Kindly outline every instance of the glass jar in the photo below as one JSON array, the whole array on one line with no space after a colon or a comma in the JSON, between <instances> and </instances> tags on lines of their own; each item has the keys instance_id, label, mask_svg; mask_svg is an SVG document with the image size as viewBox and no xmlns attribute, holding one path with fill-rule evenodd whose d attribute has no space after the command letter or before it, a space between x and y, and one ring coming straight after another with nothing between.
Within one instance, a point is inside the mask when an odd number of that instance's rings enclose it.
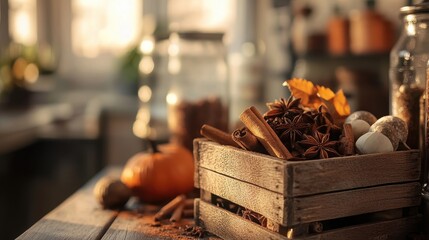
<instances>
[{"instance_id":1,"label":"glass jar","mask_svg":"<svg viewBox=\"0 0 429 240\"><path fill-rule=\"evenodd\" d=\"M426 47L429 46L429 5L427 1L413 6L402 7L400 11L403 18L403 25L402 32L399 39L393 48L390 55L390 71L389 75L391 84L390 95L391 99L390 113L403 119L408 124L409 133L407 143L412 149L420 149L422 125L421 121L424 110L422 97L424 92L426 80L426 64L429 58L429 49Z\"/></svg>"},{"instance_id":2,"label":"glass jar","mask_svg":"<svg viewBox=\"0 0 429 240\"><path fill-rule=\"evenodd\" d=\"M429 225L429 188L427 187L428 177L428 149L429 143L428 124L428 98L429 94L427 81L427 65L429 57L429 1L426 0L413 6L407 6L400 9L404 19L404 24L401 36L391 53L391 67L390 71L391 85L391 113L400 117L407 122L409 130L408 138L407 142L410 147L421 149L421 181L424 186L422 190L424 218L424 225Z\"/></svg>"},{"instance_id":3,"label":"glass jar","mask_svg":"<svg viewBox=\"0 0 429 240\"><path fill-rule=\"evenodd\" d=\"M184 146L191 150L193 145L193 139L201 136L199 132L202 124L208 124L222 130L227 131L228 126L228 96L227 67L225 55L225 47L222 40L224 34L216 33L186 32L171 33L168 51L169 56L168 65L168 69L171 82L169 91L166 98L168 109L168 124L170 132L170 141Z\"/></svg>"}]
</instances>

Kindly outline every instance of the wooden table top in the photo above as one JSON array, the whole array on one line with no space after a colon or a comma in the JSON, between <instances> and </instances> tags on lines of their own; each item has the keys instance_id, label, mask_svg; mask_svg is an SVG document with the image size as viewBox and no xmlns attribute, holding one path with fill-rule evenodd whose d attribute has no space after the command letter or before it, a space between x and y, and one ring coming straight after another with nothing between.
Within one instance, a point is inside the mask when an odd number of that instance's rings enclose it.
<instances>
[{"instance_id":1,"label":"wooden table top","mask_svg":"<svg viewBox=\"0 0 429 240\"><path fill-rule=\"evenodd\" d=\"M34 240L39 239L143 239L193 239L195 238L183 235L183 227L194 224L193 219L182 219L179 223L173 224L166 220L159 224L155 224L154 219L154 214L158 211L161 206L143 205L132 199L128 202L124 210L107 210L102 208L93 195L92 191L97 180L104 176L112 176L119 177L122 167L108 167L97 175L84 186L56 208L36 223L16 239L30 239Z\"/></svg>"}]
</instances>

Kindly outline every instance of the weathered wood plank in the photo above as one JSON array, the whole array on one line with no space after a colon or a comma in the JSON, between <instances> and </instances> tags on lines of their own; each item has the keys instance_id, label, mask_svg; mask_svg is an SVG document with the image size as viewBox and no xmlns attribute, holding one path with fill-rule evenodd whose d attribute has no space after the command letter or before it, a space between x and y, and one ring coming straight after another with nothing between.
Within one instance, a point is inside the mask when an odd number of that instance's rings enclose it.
<instances>
[{"instance_id":1,"label":"weathered wood plank","mask_svg":"<svg viewBox=\"0 0 429 240\"><path fill-rule=\"evenodd\" d=\"M102 238L104 240L114 240L118 239L137 240L144 239L159 240L163 239L164 240L172 239L188 240L195 239L192 237L181 235L182 231L178 228L180 226L184 227L186 224L191 225L193 224L193 219L183 220L176 224L167 223L163 223L158 226L156 224L154 227L154 214L137 214L134 212L127 211L123 211L119 213L119 214Z\"/></svg>"},{"instance_id":2,"label":"weathered wood plank","mask_svg":"<svg viewBox=\"0 0 429 240\"><path fill-rule=\"evenodd\" d=\"M420 226L422 219L421 215L417 215L415 216L409 217L392 220L383 221L358 225L324 232L320 234L299 238L294 239L301 240L345 240L343 239L352 240L360 240L364 239L375 240L398 240L411 239L410 235L420 232Z\"/></svg>"},{"instance_id":3,"label":"weathered wood plank","mask_svg":"<svg viewBox=\"0 0 429 240\"><path fill-rule=\"evenodd\" d=\"M220 237L224 239L228 239L232 240L239 239L287 239L287 238L269 230L249 221L247 221L240 217L234 214L205 202L197 200L195 202L195 206L198 210L197 209L197 213L199 213L197 222L204 227L210 232L215 234Z\"/></svg>"},{"instance_id":4,"label":"weathered wood plank","mask_svg":"<svg viewBox=\"0 0 429 240\"><path fill-rule=\"evenodd\" d=\"M135 199L135 201L129 201L127 205L127 210L121 211L109 228L102 239L107 240L125 239L130 240L150 239L179 240L191 240L195 237L183 235L184 231L183 229L187 226L193 226L195 222L193 218L183 218L179 221L173 223L169 221L169 218L163 219L159 222L155 222L155 214L159 211L162 206L158 205L142 204ZM220 239L214 236L208 236L206 235L204 239L215 239Z\"/></svg>"},{"instance_id":5,"label":"weathered wood plank","mask_svg":"<svg viewBox=\"0 0 429 240\"><path fill-rule=\"evenodd\" d=\"M345 157L306 161L284 161L270 156L238 149L233 147L225 146L203 139L197 139L194 144L194 153L196 161L196 173L200 166L228 176L283 194L288 197L302 196L344 190L394 183L417 181L420 176L420 159L418 150L400 151L390 153L349 156ZM200 175L196 174L194 179L198 188Z\"/></svg>"},{"instance_id":6,"label":"weathered wood plank","mask_svg":"<svg viewBox=\"0 0 429 240\"><path fill-rule=\"evenodd\" d=\"M419 205L421 200L420 193L420 184L416 182L410 183L398 184L375 187L330 193L298 198L294 198L292 204L293 213L288 225L293 225L337 218L362 214L367 213L399 208L415 206Z\"/></svg>"},{"instance_id":7,"label":"weathered wood plank","mask_svg":"<svg viewBox=\"0 0 429 240\"><path fill-rule=\"evenodd\" d=\"M354 156L319 160L295 162L288 162L287 167L293 178L288 184L293 196L300 196L349 189L379 185L391 183L396 183L412 181L418 181L420 176L420 159L418 150L410 150L379 154L373 154Z\"/></svg>"},{"instance_id":8,"label":"weathered wood plank","mask_svg":"<svg viewBox=\"0 0 429 240\"><path fill-rule=\"evenodd\" d=\"M198 210L198 222L202 225L209 231L225 239L274 239L287 240L291 238L278 234L242 218L234 214L205 202L197 200L195 205ZM331 230L323 232L323 233L294 238L298 240L345 240L357 240L368 239L377 240L381 239L386 240L400 240L407 239L408 234L418 232L421 221L421 215L391 220L363 224Z\"/></svg>"},{"instance_id":9,"label":"weathered wood plank","mask_svg":"<svg viewBox=\"0 0 429 240\"><path fill-rule=\"evenodd\" d=\"M103 176L119 176L121 168L117 167L113 167L105 170L100 173L84 186L59 206L44 217L21 235L17 239L29 239L33 240L38 239L44 240L51 239L100 239L117 215L118 211L106 210L102 209L100 205L96 201L92 193L93 188L97 180Z\"/></svg>"},{"instance_id":10,"label":"weathered wood plank","mask_svg":"<svg viewBox=\"0 0 429 240\"><path fill-rule=\"evenodd\" d=\"M416 182L373 187L301 197L293 198L285 198L280 194L259 187L200 167L199 175L200 183L201 188L207 191L245 207L261 214L272 220L285 226L293 226L300 224L343 217L404 207L416 206L420 204L420 184Z\"/></svg>"},{"instance_id":11,"label":"weathered wood plank","mask_svg":"<svg viewBox=\"0 0 429 240\"><path fill-rule=\"evenodd\" d=\"M205 190L247 208L259 213L276 222L281 223L285 223L287 211L285 209L285 200L282 195L260 187L241 181L228 177L200 167L199 175L200 183L200 187Z\"/></svg>"},{"instance_id":12,"label":"weathered wood plank","mask_svg":"<svg viewBox=\"0 0 429 240\"><path fill-rule=\"evenodd\" d=\"M252 183L275 192L284 193L285 185L284 175L285 173L285 168L284 161L267 155L246 151L232 147L220 145L207 140L200 139L195 141L194 152L195 158L197 162L195 166L206 168L232 177L243 181Z\"/></svg>"},{"instance_id":13,"label":"weathered wood plank","mask_svg":"<svg viewBox=\"0 0 429 240\"><path fill-rule=\"evenodd\" d=\"M204 139L200 139L194 139L193 143L193 147L194 165L194 187L196 188L200 188L199 182L200 184L199 176L200 176L198 172L199 172L200 164L200 153L199 155L200 147L200 142L204 141Z\"/></svg>"}]
</instances>

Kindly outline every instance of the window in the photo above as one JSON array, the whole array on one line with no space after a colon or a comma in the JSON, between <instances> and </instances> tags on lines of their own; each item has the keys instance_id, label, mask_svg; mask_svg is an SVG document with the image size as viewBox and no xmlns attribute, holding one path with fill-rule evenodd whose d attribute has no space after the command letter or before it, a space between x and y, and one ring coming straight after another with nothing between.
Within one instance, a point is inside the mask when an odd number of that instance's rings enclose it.
<instances>
[{"instance_id":1,"label":"window","mask_svg":"<svg viewBox=\"0 0 429 240\"><path fill-rule=\"evenodd\" d=\"M9 29L11 38L14 42L29 46L36 44L37 40L37 9L36 0L9 0Z\"/></svg>"},{"instance_id":2,"label":"window","mask_svg":"<svg viewBox=\"0 0 429 240\"><path fill-rule=\"evenodd\" d=\"M72 0L72 22L71 31L73 52L77 55L91 58L96 57L101 53L107 53L120 54L131 46L137 44L140 37L143 7L141 0Z\"/></svg>"}]
</instances>

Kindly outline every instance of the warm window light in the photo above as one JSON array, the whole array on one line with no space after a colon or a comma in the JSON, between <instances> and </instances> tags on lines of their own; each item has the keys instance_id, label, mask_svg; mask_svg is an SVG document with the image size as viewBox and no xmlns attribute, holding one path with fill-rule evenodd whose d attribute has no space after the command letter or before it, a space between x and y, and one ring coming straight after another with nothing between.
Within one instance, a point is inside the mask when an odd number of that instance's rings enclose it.
<instances>
[{"instance_id":1,"label":"warm window light","mask_svg":"<svg viewBox=\"0 0 429 240\"><path fill-rule=\"evenodd\" d=\"M176 94L174 93L168 93L166 97L166 100L169 105L173 105L177 104L178 100L178 98Z\"/></svg>"},{"instance_id":2,"label":"warm window light","mask_svg":"<svg viewBox=\"0 0 429 240\"><path fill-rule=\"evenodd\" d=\"M133 125L133 131L134 135L141 138L145 138L149 136L151 132L151 129L149 125L150 118L151 114L149 108L146 106L142 106L139 110L137 114L136 120Z\"/></svg>"},{"instance_id":3,"label":"warm window light","mask_svg":"<svg viewBox=\"0 0 429 240\"><path fill-rule=\"evenodd\" d=\"M152 57L150 56L144 56L141 60L139 64L139 71L142 73L147 75L153 72L154 68L154 64L155 65Z\"/></svg>"},{"instance_id":4,"label":"warm window light","mask_svg":"<svg viewBox=\"0 0 429 240\"><path fill-rule=\"evenodd\" d=\"M143 102L147 102L151 99L152 95L152 92L149 86L145 85L139 88L138 93L139 99Z\"/></svg>"},{"instance_id":5,"label":"warm window light","mask_svg":"<svg viewBox=\"0 0 429 240\"><path fill-rule=\"evenodd\" d=\"M36 0L9 0L9 29L11 37L14 42L19 43L25 45L32 45L36 44L37 40L37 17L36 13L37 11L36 4Z\"/></svg>"},{"instance_id":6,"label":"warm window light","mask_svg":"<svg viewBox=\"0 0 429 240\"><path fill-rule=\"evenodd\" d=\"M227 25L231 17L234 1L226 0L170 0L168 6L168 15L171 20L173 29L176 26L182 29L217 31L223 31L227 29Z\"/></svg>"},{"instance_id":7,"label":"warm window light","mask_svg":"<svg viewBox=\"0 0 429 240\"><path fill-rule=\"evenodd\" d=\"M35 64L31 63L27 65L24 71L24 78L27 83L31 84L35 83L38 79L39 75L39 70L37 66Z\"/></svg>"},{"instance_id":8,"label":"warm window light","mask_svg":"<svg viewBox=\"0 0 429 240\"><path fill-rule=\"evenodd\" d=\"M178 43L179 41L179 37L177 33L172 33L169 40L170 42L170 44L168 48L168 52L169 56L176 56L178 55L180 51Z\"/></svg>"},{"instance_id":9,"label":"warm window light","mask_svg":"<svg viewBox=\"0 0 429 240\"><path fill-rule=\"evenodd\" d=\"M127 49L138 42L141 33L140 33L142 14L142 0L129 0L125 1L119 0L72 0L72 41L73 51L78 55L89 57L97 57L100 53L105 52L120 54Z\"/></svg>"},{"instance_id":10,"label":"warm window light","mask_svg":"<svg viewBox=\"0 0 429 240\"><path fill-rule=\"evenodd\" d=\"M153 37L146 37L148 38L144 38L140 44L140 48L139 46L140 51L144 54L150 54L152 53L154 49L154 45L155 45Z\"/></svg>"}]
</instances>

